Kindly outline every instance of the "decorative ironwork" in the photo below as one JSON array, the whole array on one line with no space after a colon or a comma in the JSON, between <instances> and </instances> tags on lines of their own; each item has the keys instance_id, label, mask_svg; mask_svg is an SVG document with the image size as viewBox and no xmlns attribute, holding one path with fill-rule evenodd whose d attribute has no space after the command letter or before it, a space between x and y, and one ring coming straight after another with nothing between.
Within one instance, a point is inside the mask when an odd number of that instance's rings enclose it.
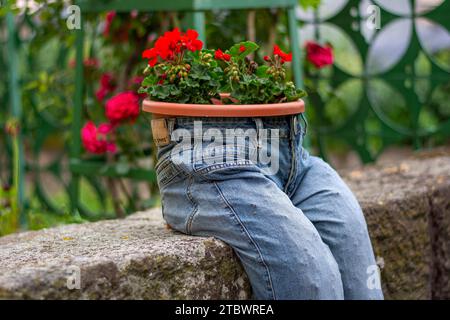
<instances>
[{"instance_id":1,"label":"decorative ironwork","mask_svg":"<svg viewBox=\"0 0 450 320\"><path fill-rule=\"evenodd\" d=\"M416 148L431 145L439 139L443 141L450 135L450 23L448 19L450 12L450 2L441 0L403 0L399 1L379 0L369 1L323 0L318 10L305 12L299 9L297 15L302 24L300 33L302 42L311 39L329 43L334 47L335 64L332 70L324 70L312 75L309 80L313 90L310 95L309 117L312 122L313 141L318 147L322 156L326 157L329 149L326 144L345 145L357 152L363 162L373 161L388 146L399 143L410 143ZM378 20L380 29L376 29Z\"/></svg>"}]
</instances>

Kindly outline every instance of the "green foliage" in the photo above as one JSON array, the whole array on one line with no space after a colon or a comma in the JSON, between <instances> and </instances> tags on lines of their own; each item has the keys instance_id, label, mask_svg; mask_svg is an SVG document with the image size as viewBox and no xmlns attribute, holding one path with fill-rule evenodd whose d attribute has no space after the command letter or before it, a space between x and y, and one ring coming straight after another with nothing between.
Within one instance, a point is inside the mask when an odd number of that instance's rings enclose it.
<instances>
[{"instance_id":1,"label":"green foliage","mask_svg":"<svg viewBox=\"0 0 450 320\"><path fill-rule=\"evenodd\" d=\"M262 104L295 101L307 95L304 91L296 88L292 81L285 81L284 61L277 56L270 60L270 65L258 66L256 62L251 60L247 57L255 52L260 48L255 42L245 41L233 45L230 49L223 52L230 57L212 59L214 52L210 50L201 50L194 52L186 52L182 60L177 59L164 61L152 67L148 67L145 72L147 75L141 83L140 93L146 93L151 100L169 102L203 104L211 104L211 98L219 98L219 93L231 93L231 97L237 99L239 104ZM234 99L229 99L227 103L231 103Z\"/></svg>"},{"instance_id":2,"label":"green foliage","mask_svg":"<svg viewBox=\"0 0 450 320\"><path fill-rule=\"evenodd\" d=\"M256 43L249 41L243 41L245 42L241 42L234 45L229 49L229 53L236 61L240 61L244 60L247 56L255 52L259 49L259 47ZM245 47L245 50L241 52L240 49L241 47Z\"/></svg>"},{"instance_id":3,"label":"green foliage","mask_svg":"<svg viewBox=\"0 0 450 320\"><path fill-rule=\"evenodd\" d=\"M233 86L232 95L234 98L238 99L241 104L255 104L274 103L294 101L306 96L306 93L302 90L296 89L294 84L291 82L278 82L268 77L259 77L254 74L249 75L244 75L241 81L237 85Z\"/></svg>"},{"instance_id":4,"label":"green foliage","mask_svg":"<svg viewBox=\"0 0 450 320\"><path fill-rule=\"evenodd\" d=\"M303 90L297 89L291 81L285 83L283 82L276 82L267 77L265 78L261 78L253 74L251 75L244 75L239 84L233 87L232 96L237 99L238 99L241 104L249 104L272 103L295 101L307 95Z\"/></svg>"},{"instance_id":5,"label":"green foliage","mask_svg":"<svg viewBox=\"0 0 450 320\"><path fill-rule=\"evenodd\" d=\"M256 62L248 59L248 55L254 53L258 50L259 46L253 42L247 41L233 45L228 51L231 55L231 60L224 72L228 76L227 83L221 90L229 89L231 96L238 100L240 104L260 104L275 103L295 101L307 95L302 89L297 89L292 81L286 81L286 73L283 59L276 55L268 60L268 65L258 66ZM245 50L241 51L245 46Z\"/></svg>"},{"instance_id":6,"label":"green foliage","mask_svg":"<svg viewBox=\"0 0 450 320\"><path fill-rule=\"evenodd\" d=\"M14 208L13 202L14 200L14 196L16 192L14 186L10 188L5 188L2 186L0 186L0 236L6 235L17 231L18 226L17 221L17 212Z\"/></svg>"},{"instance_id":7,"label":"green foliage","mask_svg":"<svg viewBox=\"0 0 450 320\"><path fill-rule=\"evenodd\" d=\"M199 52L188 52L182 64L175 65L167 64L162 64L157 67L150 70L151 73L143 80L141 88L139 92L148 94L150 99L156 101L201 104L211 104L211 98L219 98L220 80L223 72L212 58L212 53L208 50L202 50ZM161 77L164 73L169 79L165 83L160 83ZM183 68L181 72L186 72L186 77L177 77L178 72ZM206 63L203 58L206 54L211 56ZM190 70L188 72L184 71L186 67ZM169 77L173 77L173 82Z\"/></svg>"}]
</instances>

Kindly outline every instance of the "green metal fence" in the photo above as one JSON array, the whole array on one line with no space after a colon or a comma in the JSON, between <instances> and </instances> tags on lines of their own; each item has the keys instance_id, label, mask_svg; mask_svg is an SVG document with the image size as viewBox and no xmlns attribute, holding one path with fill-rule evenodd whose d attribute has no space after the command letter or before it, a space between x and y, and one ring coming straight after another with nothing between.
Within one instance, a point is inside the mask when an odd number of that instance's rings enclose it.
<instances>
[{"instance_id":1,"label":"green metal fence","mask_svg":"<svg viewBox=\"0 0 450 320\"><path fill-rule=\"evenodd\" d=\"M237 1L145 1L133 0L89 1L78 1L84 14L93 15L110 10L127 11L134 9L149 11L167 10L187 12L184 23L196 26L203 38L207 35L208 15L203 14L210 9L218 10L280 8L286 13L285 25L278 34L290 36L294 58L293 74L298 85L304 84L309 90L307 113L309 119L311 144L325 159L330 151L355 150L363 162L373 161L386 147L397 144L408 144L416 148L447 142L450 135L450 57L449 23L450 7L449 1L398 1L394 6L391 1L323 1L318 10L305 11L295 7L297 0ZM67 69L68 56L73 54L77 61L76 68L69 73L73 80L64 85L73 87L74 97L57 97L63 107L57 112L40 108L40 100L33 94L22 95L26 85L40 74L33 47L34 21L26 17L9 15L0 19L1 30L7 30L7 36L0 39L2 46L0 65L0 126L11 116L21 119L23 140L21 144L28 154L21 153L21 183L20 202L29 208L36 204L55 213L75 212L92 219L106 217L97 213L111 210L107 197L107 189L99 177L127 177L131 181L142 181L155 184L155 174L151 167L136 167L124 169L117 166L106 164L103 157L87 157L82 154L79 131L86 116L84 105L93 91L84 85L82 60L85 54L93 50L90 34L83 28L68 35L70 41L56 44L58 54L51 69ZM304 75L301 56L303 43L310 39L329 42L334 46L335 63L333 67L318 71L307 68ZM0 178L4 181L10 179L11 168L9 138L2 132L0 136ZM366 8L374 4L380 8L380 29L368 30L366 21L373 18ZM93 195L98 199L99 206L89 206ZM48 153L49 141L57 146ZM145 155L149 156L155 151L150 148ZM440 41L429 40L438 37Z\"/></svg>"},{"instance_id":2,"label":"green metal fence","mask_svg":"<svg viewBox=\"0 0 450 320\"><path fill-rule=\"evenodd\" d=\"M411 0L393 1L352 1L338 0L334 1L323 1L318 11L298 12L299 19L302 23L301 32L302 42L312 39L331 43L335 52L335 63L332 69L306 75L310 89L310 102L308 114L312 124L314 145L318 147L321 155L326 158L329 150L355 150L363 162L374 161L386 147L398 144L411 144L415 149L430 146L447 141L450 133L450 23L450 1Z\"/></svg>"}]
</instances>

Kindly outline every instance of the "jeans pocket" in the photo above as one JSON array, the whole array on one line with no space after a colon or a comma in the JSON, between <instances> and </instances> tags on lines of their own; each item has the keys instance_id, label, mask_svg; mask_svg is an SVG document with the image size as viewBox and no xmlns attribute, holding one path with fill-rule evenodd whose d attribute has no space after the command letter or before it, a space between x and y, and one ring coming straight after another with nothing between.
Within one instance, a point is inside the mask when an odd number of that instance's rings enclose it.
<instances>
[{"instance_id":1,"label":"jeans pocket","mask_svg":"<svg viewBox=\"0 0 450 320\"><path fill-rule=\"evenodd\" d=\"M214 180L217 179L221 180L226 175L228 175L250 170L260 170L257 166L257 161L256 146L252 145L229 145L203 146L201 150L197 144L192 150L192 161L188 163L185 163L179 166L184 169L186 173L200 179Z\"/></svg>"},{"instance_id":2,"label":"jeans pocket","mask_svg":"<svg viewBox=\"0 0 450 320\"><path fill-rule=\"evenodd\" d=\"M182 170L172 161L170 154L168 154L160 158L155 167L155 170L157 178L158 185L160 190L162 190L170 184L180 180L184 179L185 177Z\"/></svg>"}]
</instances>

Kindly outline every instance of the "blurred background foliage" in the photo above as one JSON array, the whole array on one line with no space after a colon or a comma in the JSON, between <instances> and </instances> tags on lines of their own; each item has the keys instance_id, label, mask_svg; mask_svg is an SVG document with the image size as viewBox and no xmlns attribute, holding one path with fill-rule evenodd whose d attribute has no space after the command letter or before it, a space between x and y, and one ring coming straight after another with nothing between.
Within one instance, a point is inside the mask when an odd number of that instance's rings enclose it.
<instances>
[{"instance_id":1,"label":"blurred background foliage","mask_svg":"<svg viewBox=\"0 0 450 320\"><path fill-rule=\"evenodd\" d=\"M309 149L337 165L349 163L356 164L375 161L388 147L426 148L449 143L450 132L450 63L449 2L436 0L369 1L339 0L300 0L297 15L302 47L309 40L330 44L334 49L335 65L319 70L304 62L304 85L309 93L307 112L309 123ZM18 0L0 2L0 127L4 128L15 116L11 110L10 63L11 48L8 44L7 14L12 13L16 31L13 35L16 46L21 109L18 137L4 130L0 131L0 235L15 231L19 224L26 228L37 229L61 223L77 222L117 217L117 204L125 215L158 204L157 191L154 183L122 179L119 184L119 203L114 203L106 177L86 176L81 179L80 201L86 210L71 212L69 193L70 172L67 160L71 141L70 128L73 117L75 67L75 32L67 28L68 7L72 1ZM106 14L85 14L85 93L83 119L104 119L103 105L96 97L101 76L106 73L113 74L118 87L125 88L133 77L138 76L145 66L139 55L159 34L175 26L186 29L185 13L170 12L158 13L117 13L110 27L112 31L105 35ZM258 42L262 47L255 59L260 62L276 43L287 49L289 45L286 13L276 9L246 11L234 10L209 11L206 15L206 31L207 47L225 49L245 38ZM148 119L141 115L131 132L124 134L128 147L114 159L125 172L135 165L151 171L155 162L155 154L151 141ZM25 178L23 202L18 197L18 187L15 183L15 168L21 165L14 148L15 140L23 145ZM367 7L374 4L380 8L380 30L369 29L367 22L371 17ZM97 161L106 162L107 158L87 156ZM14 221L13 216L20 216L20 221Z\"/></svg>"}]
</instances>

